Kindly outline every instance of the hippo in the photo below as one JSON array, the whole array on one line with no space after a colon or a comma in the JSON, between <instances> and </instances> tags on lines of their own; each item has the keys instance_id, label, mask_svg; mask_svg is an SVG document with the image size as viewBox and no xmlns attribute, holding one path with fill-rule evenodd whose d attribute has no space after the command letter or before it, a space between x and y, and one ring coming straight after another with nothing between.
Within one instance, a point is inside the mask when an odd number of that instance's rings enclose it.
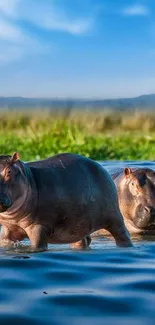
<instances>
[{"instance_id":1,"label":"hippo","mask_svg":"<svg viewBox=\"0 0 155 325\"><path fill-rule=\"evenodd\" d=\"M72 248L85 248L89 246L91 241L90 234L99 229L104 228L108 230L114 238L117 246L127 247L132 246L130 235L125 226L124 220L119 208L117 192L115 185L111 177L106 170L96 162L90 159L80 155L69 153L59 154L43 160L26 163L20 160L20 154L16 151L12 156L8 155L0 156L0 224L2 225L1 234L1 239L10 242L22 241L25 238L29 238L31 245L34 249L46 250L48 247L48 243L59 244L70 244Z\"/></svg>"},{"instance_id":2,"label":"hippo","mask_svg":"<svg viewBox=\"0 0 155 325\"><path fill-rule=\"evenodd\" d=\"M125 224L130 234L155 234L155 171L148 168L133 168L127 167L123 169L119 169L115 171L110 171L110 174L116 186L118 194L119 206L121 212L124 218ZM100 235L104 235L106 231L100 230L95 234Z\"/></svg>"}]
</instances>

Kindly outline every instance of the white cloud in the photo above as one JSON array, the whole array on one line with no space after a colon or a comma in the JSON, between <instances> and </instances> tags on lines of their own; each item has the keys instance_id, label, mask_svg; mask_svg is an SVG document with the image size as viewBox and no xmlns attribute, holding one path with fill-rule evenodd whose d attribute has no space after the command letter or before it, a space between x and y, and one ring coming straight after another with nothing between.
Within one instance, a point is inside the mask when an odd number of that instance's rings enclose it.
<instances>
[{"instance_id":1,"label":"white cloud","mask_svg":"<svg viewBox=\"0 0 155 325\"><path fill-rule=\"evenodd\" d=\"M62 8L56 6L56 2L52 0L51 1L45 0L40 1L38 0L0 0L0 62L5 63L10 61L17 60L21 59L26 56L32 55L35 53L40 54L44 54L49 52L54 47L51 41L49 45L43 38L38 35L37 40L33 33L29 34L26 27L28 23L45 30L52 31L59 31L69 33L75 35L79 35L83 34L87 32L91 29L93 25L93 21L92 17L88 17L78 16L75 12L74 17L68 14L67 8L62 10ZM22 23L24 20L24 26Z\"/></svg>"},{"instance_id":2,"label":"white cloud","mask_svg":"<svg viewBox=\"0 0 155 325\"><path fill-rule=\"evenodd\" d=\"M74 21L71 21L71 19L67 19L67 17L56 16L56 15L52 17L52 15L46 15L42 17L42 20L38 19L32 19L32 22L41 27L48 30L55 30L60 31L67 32L71 34L78 35L83 34L87 32L91 29L92 25L92 23L90 19L85 20L83 19L78 19Z\"/></svg>"},{"instance_id":3,"label":"white cloud","mask_svg":"<svg viewBox=\"0 0 155 325\"><path fill-rule=\"evenodd\" d=\"M85 33L90 30L92 26L92 22L91 19L87 18L75 18L69 17L66 13L59 10L55 10L57 9L53 7L49 8L46 8L45 12L43 6L42 9L40 6L40 12L37 16L36 14L36 10L35 9L30 18L32 22L41 27L47 29L67 32L73 34L81 34Z\"/></svg>"},{"instance_id":4,"label":"white cloud","mask_svg":"<svg viewBox=\"0 0 155 325\"><path fill-rule=\"evenodd\" d=\"M0 18L0 63L2 64L14 61L15 60L19 60L26 56L31 55L44 53L48 50L48 46L46 44L42 44L37 40L28 35L26 32L16 25L7 20Z\"/></svg>"},{"instance_id":5,"label":"white cloud","mask_svg":"<svg viewBox=\"0 0 155 325\"><path fill-rule=\"evenodd\" d=\"M72 18L67 12L67 10L62 10L61 8L54 5L54 1L48 2L45 0L41 2L39 2L35 0L31 1L31 12L29 9L28 2L30 3L30 0L26 0L28 1L23 2L23 4L21 8L19 6L19 14L26 20L44 29L50 30L61 31L73 34L82 34L88 32L92 27L92 21L93 20L88 17L79 17L76 14L76 18Z\"/></svg>"},{"instance_id":6,"label":"white cloud","mask_svg":"<svg viewBox=\"0 0 155 325\"><path fill-rule=\"evenodd\" d=\"M145 6L140 4L134 4L134 5L126 7L122 12L124 15L131 16L145 16L149 15L149 11L148 7Z\"/></svg>"},{"instance_id":7,"label":"white cloud","mask_svg":"<svg viewBox=\"0 0 155 325\"><path fill-rule=\"evenodd\" d=\"M82 34L87 32L91 29L93 24L92 22L92 18L88 17L78 17L78 16L73 19L70 15L67 14L67 10L63 10L55 5L57 3L52 0L49 2L46 0L39 1L37 0L0 0L0 12L6 15L10 18L17 19L24 19L25 21L33 23L35 25L48 30L54 30L66 32L73 34Z\"/></svg>"},{"instance_id":8,"label":"white cloud","mask_svg":"<svg viewBox=\"0 0 155 325\"><path fill-rule=\"evenodd\" d=\"M37 55L43 55L53 50L53 44L50 44L50 45L43 41L41 41L30 36L23 30L14 25L9 22L2 19L0 19L0 64L6 64L6 63L14 61L23 59L25 57Z\"/></svg>"}]
</instances>

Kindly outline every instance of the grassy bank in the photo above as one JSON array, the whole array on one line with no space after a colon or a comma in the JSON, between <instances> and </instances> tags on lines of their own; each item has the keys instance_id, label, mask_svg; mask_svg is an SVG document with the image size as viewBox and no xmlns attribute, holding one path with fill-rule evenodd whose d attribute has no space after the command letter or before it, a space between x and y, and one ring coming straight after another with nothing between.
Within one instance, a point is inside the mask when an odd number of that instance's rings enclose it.
<instances>
[{"instance_id":1,"label":"grassy bank","mask_svg":"<svg viewBox=\"0 0 155 325\"><path fill-rule=\"evenodd\" d=\"M124 113L94 112L71 112L69 115L44 112L32 112L31 114L24 113L20 114L8 113L0 114L0 154L7 154L17 150L21 153L22 160L31 160L39 158L44 158L57 153L66 152L70 152L82 154L97 160L109 160L113 159L130 160L155 160L155 114L150 112L149 114L135 113L131 115Z\"/></svg>"}]
</instances>

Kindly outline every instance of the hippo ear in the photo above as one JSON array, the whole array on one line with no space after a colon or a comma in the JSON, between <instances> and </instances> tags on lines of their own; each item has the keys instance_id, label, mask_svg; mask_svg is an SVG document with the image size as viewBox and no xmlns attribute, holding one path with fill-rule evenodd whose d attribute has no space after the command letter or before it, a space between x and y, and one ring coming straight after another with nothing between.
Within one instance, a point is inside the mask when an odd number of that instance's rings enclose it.
<instances>
[{"instance_id":1,"label":"hippo ear","mask_svg":"<svg viewBox=\"0 0 155 325\"><path fill-rule=\"evenodd\" d=\"M11 164L13 164L17 162L19 159L20 161L20 156L18 152L14 152L16 153L13 153L12 157L10 159Z\"/></svg>"},{"instance_id":2,"label":"hippo ear","mask_svg":"<svg viewBox=\"0 0 155 325\"><path fill-rule=\"evenodd\" d=\"M128 176L132 174L132 172L131 168L127 167L124 169L124 173L127 177Z\"/></svg>"}]
</instances>

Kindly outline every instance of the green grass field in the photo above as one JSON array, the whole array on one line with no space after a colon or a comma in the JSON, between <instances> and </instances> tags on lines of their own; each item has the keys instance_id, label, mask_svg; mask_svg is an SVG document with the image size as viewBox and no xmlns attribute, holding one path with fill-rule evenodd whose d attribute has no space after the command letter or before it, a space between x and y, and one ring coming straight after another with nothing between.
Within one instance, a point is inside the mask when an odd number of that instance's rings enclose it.
<instances>
[{"instance_id":1,"label":"green grass field","mask_svg":"<svg viewBox=\"0 0 155 325\"><path fill-rule=\"evenodd\" d=\"M81 154L96 160L155 160L155 113L144 114L136 112L132 114L109 112L72 112L69 114L61 114L46 112L32 112L31 114L25 113L16 114L14 113L0 113L0 154L11 154L15 151L19 151L21 155L21 159L26 161L28 160L41 159L62 152L69 152Z\"/></svg>"}]
</instances>

